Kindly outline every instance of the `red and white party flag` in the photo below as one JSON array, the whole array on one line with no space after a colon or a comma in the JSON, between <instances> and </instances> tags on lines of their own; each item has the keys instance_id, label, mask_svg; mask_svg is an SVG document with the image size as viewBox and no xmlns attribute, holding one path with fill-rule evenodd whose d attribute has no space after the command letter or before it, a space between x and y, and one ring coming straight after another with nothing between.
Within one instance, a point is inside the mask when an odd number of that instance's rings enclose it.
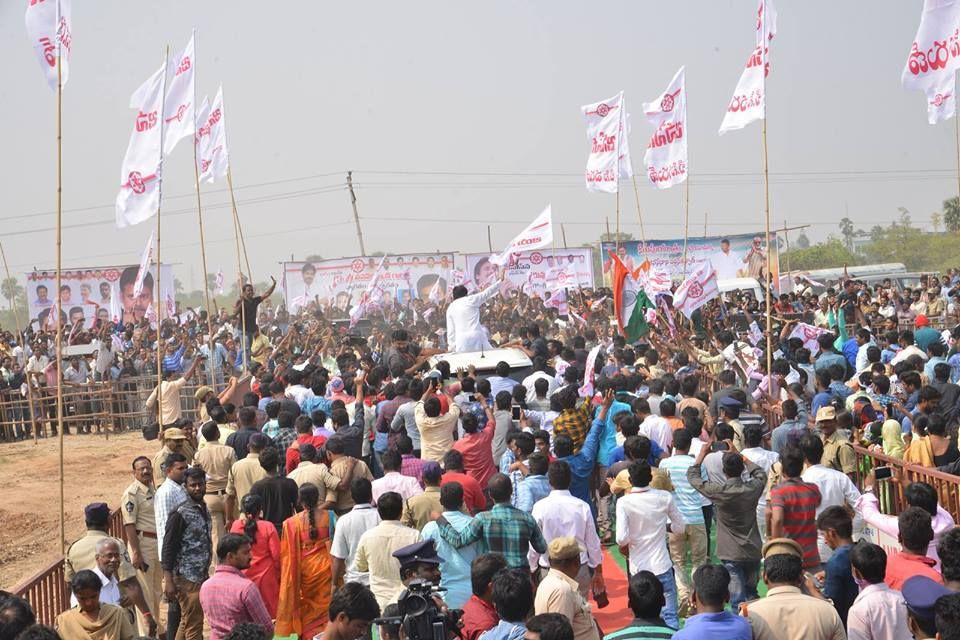
<instances>
[{"instance_id":1,"label":"red and white party flag","mask_svg":"<svg viewBox=\"0 0 960 640\"><path fill-rule=\"evenodd\" d=\"M229 157L225 127L225 121L222 86L221 86L204 119L198 121L196 136L197 143L198 163L200 171L200 180L207 183L212 183L217 179L226 177L229 167Z\"/></svg>"},{"instance_id":2,"label":"red and white party flag","mask_svg":"<svg viewBox=\"0 0 960 640\"><path fill-rule=\"evenodd\" d=\"M169 155L179 141L195 134L195 30L187 45L171 67L172 76L168 80L167 94L164 111L164 154Z\"/></svg>"},{"instance_id":3,"label":"red and white party flag","mask_svg":"<svg viewBox=\"0 0 960 640\"><path fill-rule=\"evenodd\" d=\"M755 46L747 61L732 98L729 103L719 131L720 135L729 131L741 129L756 120L765 119L766 107L766 77L769 73L769 45L776 33L776 21L777 15L772 0L760 0L757 19Z\"/></svg>"},{"instance_id":4,"label":"red and white party flag","mask_svg":"<svg viewBox=\"0 0 960 640\"><path fill-rule=\"evenodd\" d=\"M216 295L222 295L224 292L224 282L225 278L221 268L218 268L215 278L215 287L214 287Z\"/></svg>"},{"instance_id":5,"label":"red and white party flag","mask_svg":"<svg viewBox=\"0 0 960 640\"><path fill-rule=\"evenodd\" d=\"M367 314L369 310L375 308L383 297L384 291L380 284L381 278L384 271L383 267L387 256L383 256L380 261L371 279L357 304L349 310L350 325L351 329L354 325Z\"/></svg>"},{"instance_id":6,"label":"red and white party flag","mask_svg":"<svg viewBox=\"0 0 960 640\"><path fill-rule=\"evenodd\" d=\"M72 41L71 0L28 0L25 21L28 37L37 57L48 84L52 90L57 90L58 80L57 59L60 58L60 75L59 80L61 88L66 85L69 74L69 63Z\"/></svg>"},{"instance_id":7,"label":"red and white party flag","mask_svg":"<svg viewBox=\"0 0 960 640\"><path fill-rule=\"evenodd\" d=\"M133 289L133 297L136 298L140 296L142 292L145 278L149 268L152 257L154 238L154 233L152 230L142 254L136 278Z\"/></svg>"},{"instance_id":8,"label":"red and white party flag","mask_svg":"<svg viewBox=\"0 0 960 640\"><path fill-rule=\"evenodd\" d=\"M163 122L162 118L165 89L166 65L164 65L136 90L131 98L130 107L137 110L133 129L121 170L120 191L116 199L116 223L119 228L135 225L152 217L159 207L162 159Z\"/></svg>"},{"instance_id":9,"label":"red and white party flag","mask_svg":"<svg viewBox=\"0 0 960 640\"><path fill-rule=\"evenodd\" d=\"M689 319L694 311L719 295L716 273L710 261L706 261L680 285L674 295L674 308L682 313Z\"/></svg>"},{"instance_id":10,"label":"red and white party flag","mask_svg":"<svg viewBox=\"0 0 960 640\"><path fill-rule=\"evenodd\" d=\"M923 91L928 101L928 121L931 125L955 116L956 110L956 72L960 64L960 3L956 0L925 0L919 27L902 74L902 84L905 89Z\"/></svg>"},{"instance_id":11,"label":"red and white party flag","mask_svg":"<svg viewBox=\"0 0 960 640\"><path fill-rule=\"evenodd\" d=\"M685 91L685 68L681 67L663 93L652 101L643 105L644 112L648 120L656 129L649 141L644 160L649 180L659 189L666 189L687 180L686 96Z\"/></svg>"},{"instance_id":12,"label":"red and white party flag","mask_svg":"<svg viewBox=\"0 0 960 640\"><path fill-rule=\"evenodd\" d=\"M438 304L442 301L442 294L440 286L440 279L438 276L428 293L428 300L433 303Z\"/></svg>"},{"instance_id":13,"label":"red and white party flag","mask_svg":"<svg viewBox=\"0 0 960 640\"><path fill-rule=\"evenodd\" d=\"M110 314L113 322L118 323L122 322L123 316L122 308L120 302L120 291L118 286L113 285L111 286L110 305Z\"/></svg>"},{"instance_id":14,"label":"red and white party flag","mask_svg":"<svg viewBox=\"0 0 960 640\"><path fill-rule=\"evenodd\" d=\"M626 134L629 124L623 93L622 91L615 96L606 100L580 107L585 118L587 138L591 146L585 173L586 190L613 193L618 191L619 178L628 178L632 176L632 171Z\"/></svg>"},{"instance_id":15,"label":"red and white party flag","mask_svg":"<svg viewBox=\"0 0 960 640\"><path fill-rule=\"evenodd\" d=\"M515 237L501 253L491 255L490 262L502 267L508 263L512 254L547 247L553 242L552 227L552 209L550 204L545 209L519 234Z\"/></svg>"}]
</instances>

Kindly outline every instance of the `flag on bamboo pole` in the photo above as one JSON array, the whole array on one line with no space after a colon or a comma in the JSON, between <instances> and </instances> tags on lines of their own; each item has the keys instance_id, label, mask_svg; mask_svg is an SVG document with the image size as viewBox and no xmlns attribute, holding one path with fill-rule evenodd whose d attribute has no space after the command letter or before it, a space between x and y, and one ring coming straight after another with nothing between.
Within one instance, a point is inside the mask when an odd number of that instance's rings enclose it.
<instances>
[{"instance_id":1,"label":"flag on bamboo pole","mask_svg":"<svg viewBox=\"0 0 960 640\"><path fill-rule=\"evenodd\" d=\"M442 301L442 294L440 286L440 280L439 276L438 276L431 287L428 293L428 300L433 303L438 304Z\"/></svg>"},{"instance_id":2,"label":"flag on bamboo pole","mask_svg":"<svg viewBox=\"0 0 960 640\"><path fill-rule=\"evenodd\" d=\"M626 136L629 122L622 90L615 96L606 100L582 106L581 110L585 118L587 138L591 145L585 173L586 190L613 193L618 191L619 178L629 178L633 175Z\"/></svg>"},{"instance_id":3,"label":"flag on bamboo pole","mask_svg":"<svg viewBox=\"0 0 960 640\"><path fill-rule=\"evenodd\" d=\"M648 333L649 325L645 315L646 309L655 308L653 304L629 270L615 254L611 252L611 258L614 269L612 277L614 307L617 317L618 326L628 343L635 341Z\"/></svg>"},{"instance_id":4,"label":"flag on bamboo pole","mask_svg":"<svg viewBox=\"0 0 960 640\"><path fill-rule=\"evenodd\" d=\"M356 305L349 310L350 328L354 327L358 321L366 315L369 309L374 308L380 301L383 296L384 291L380 284L381 277L384 271L383 266L387 256L383 256L380 261L371 279Z\"/></svg>"},{"instance_id":5,"label":"flag on bamboo pole","mask_svg":"<svg viewBox=\"0 0 960 640\"><path fill-rule=\"evenodd\" d=\"M195 106L195 31L186 46L172 67L172 75L169 79L164 109L164 154L169 155L180 140L194 135L196 123Z\"/></svg>"},{"instance_id":6,"label":"flag on bamboo pole","mask_svg":"<svg viewBox=\"0 0 960 640\"><path fill-rule=\"evenodd\" d=\"M551 245L553 240L552 225L552 209L550 204L519 234L513 239L501 253L490 255L490 262L502 267L508 263L511 255L519 252L538 249Z\"/></svg>"},{"instance_id":7,"label":"flag on bamboo pole","mask_svg":"<svg viewBox=\"0 0 960 640\"><path fill-rule=\"evenodd\" d=\"M200 181L212 184L216 179L226 178L229 167L229 156L225 126L225 118L222 85L209 107L207 115L199 124L196 134L197 139L198 163L200 171Z\"/></svg>"},{"instance_id":8,"label":"flag on bamboo pole","mask_svg":"<svg viewBox=\"0 0 960 640\"><path fill-rule=\"evenodd\" d=\"M648 143L644 158L648 178L658 189L666 189L687 180L686 96L685 89L685 67L681 67L663 93L652 101L643 105L646 117L656 128Z\"/></svg>"},{"instance_id":9,"label":"flag on bamboo pole","mask_svg":"<svg viewBox=\"0 0 960 640\"><path fill-rule=\"evenodd\" d=\"M121 294L118 286L111 285L110 308L110 313L113 323L122 323L123 315L120 299Z\"/></svg>"},{"instance_id":10,"label":"flag on bamboo pole","mask_svg":"<svg viewBox=\"0 0 960 640\"><path fill-rule=\"evenodd\" d=\"M72 41L71 0L28 0L25 21L28 37L50 88L56 92L58 84L57 57L60 56L60 85L65 87L69 74L69 63Z\"/></svg>"},{"instance_id":11,"label":"flag on bamboo pole","mask_svg":"<svg viewBox=\"0 0 960 640\"><path fill-rule=\"evenodd\" d=\"M133 288L133 297L138 298L142 292L144 284L144 280L148 271L152 257L154 242L154 231L151 232L146 245L142 253L136 278Z\"/></svg>"},{"instance_id":12,"label":"flag on bamboo pole","mask_svg":"<svg viewBox=\"0 0 960 640\"><path fill-rule=\"evenodd\" d=\"M770 73L769 54L769 45L776 33L776 21L777 15L772 0L760 0L757 19L755 46L748 59L727 109L719 131L720 135L729 131L741 129L756 120L765 119L766 107L766 76Z\"/></svg>"},{"instance_id":13,"label":"flag on bamboo pole","mask_svg":"<svg viewBox=\"0 0 960 640\"><path fill-rule=\"evenodd\" d=\"M634 272L633 275L638 282L641 288L651 296L655 298L662 294L672 295L672 279L670 275L666 270L654 267L649 260L645 260Z\"/></svg>"},{"instance_id":14,"label":"flag on bamboo pole","mask_svg":"<svg viewBox=\"0 0 960 640\"><path fill-rule=\"evenodd\" d=\"M159 206L162 159L161 119L163 98L165 91L166 64L149 77L131 96L130 108L138 110L121 170L120 191L116 199L116 222L118 229L140 223L154 216Z\"/></svg>"},{"instance_id":15,"label":"flag on bamboo pole","mask_svg":"<svg viewBox=\"0 0 960 640\"><path fill-rule=\"evenodd\" d=\"M956 72L960 65L960 2L953 0L925 0L920 24L909 53L901 78L903 87L908 90L922 90L928 102L928 122L932 125L955 116L956 110Z\"/></svg>"},{"instance_id":16,"label":"flag on bamboo pole","mask_svg":"<svg viewBox=\"0 0 960 640\"><path fill-rule=\"evenodd\" d=\"M689 319L694 311L719 295L716 272L709 260L702 264L685 280L680 285L674 295L674 308L682 313Z\"/></svg>"},{"instance_id":17,"label":"flag on bamboo pole","mask_svg":"<svg viewBox=\"0 0 960 640\"><path fill-rule=\"evenodd\" d=\"M224 291L224 282L225 278L223 273L222 268L218 268L215 278L214 288L216 295L223 295Z\"/></svg>"}]
</instances>

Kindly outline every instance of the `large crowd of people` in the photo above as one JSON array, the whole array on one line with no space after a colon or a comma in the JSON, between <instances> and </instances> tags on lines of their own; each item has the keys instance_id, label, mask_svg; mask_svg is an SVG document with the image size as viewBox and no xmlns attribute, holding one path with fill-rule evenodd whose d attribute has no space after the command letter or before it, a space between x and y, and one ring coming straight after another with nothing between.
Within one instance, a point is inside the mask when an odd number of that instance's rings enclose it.
<instances>
[{"instance_id":1,"label":"large crowd of people","mask_svg":"<svg viewBox=\"0 0 960 640\"><path fill-rule=\"evenodd\" d=\"M509 289L472 295L455 288L450 300L389 302L367 310L362 335L345 314L310 302L293 317L247 285L233 315L188 312L152 328L149 321L70 332L73 344L97 343L58 377L49 332L8 333L0 344L0 378L9 390L154 375L160 348L163 381L146 399L159 437L131 462L132 482L115 504L88 504L84 514L88 532L67 551L64 574L74 599L53 629L37 624L26 600L0 594L0 639L129 640L140 635L178 640L290 637L347 640L364 637L416 640L437 630L469 640L820 639L960 638L960 530L935 487L899 472L902 462L960 474L960 346L954 306L960 296L960 275L951 273L910 290L847 279L827 288L798 277L794 291L774 298L772 331L765 335L765 303L748 292L729 293L700 308L688 323L663 296L646 335L629 343L618 331L609 290L570 290L563 305ZM521 372L488 353L491 368L453 369L445 358L448 334L472 346L518 349L532 364ZM621 628L601 628L593 614L609 606L629 607L632 621ZM625 560L626 593L610 593L604 575L618 553ZM412 598L421 593L425 610L438 612L425 626L414 624ZM107 534L111 508L120 510L126 541ZM854 444L887 463L866 469ZM182 392L190 378L210 380L187 400Z\"/></svg>"}]
</instances>

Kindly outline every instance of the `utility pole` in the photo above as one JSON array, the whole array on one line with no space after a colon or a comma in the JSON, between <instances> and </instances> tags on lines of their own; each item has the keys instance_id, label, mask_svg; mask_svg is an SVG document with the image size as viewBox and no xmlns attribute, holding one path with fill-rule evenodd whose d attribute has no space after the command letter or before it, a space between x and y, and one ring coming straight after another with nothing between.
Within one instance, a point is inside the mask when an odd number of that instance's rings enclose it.
<instances>
[{"instance_id":1,"label":"utility pole","mask_svg":"<svg viewBox=\"0 0 960 640\"><path fill-rule=\"evenodd\" d=\"M487 225L488 247L488 249L491 254L493 253L492 244L492 239L491 226Z\"/></svg>"},{"instance_id":2,"label":"utility pole","mask_svg":"<svg viewBox=\"0 0 960 640\"><path fill-rule=\"evenodd\" d=\"M350 196L354 219L360 248L361 256L366 256L365 248L363 238L357 206L357 199L353 188L352 177L352 171L348 171L346 181Z\"/></svg>"},{"instance_id":3,"label":"utility pole","mask_svg":"<svg viewBox=\"0 0 960 640\"><path fill-rule=\"evenodd\" d=\"M565 227L561 222L561 229L563 245L565 250L567 249L567 241L565 233Z\"/></svg>"}]
</instances>

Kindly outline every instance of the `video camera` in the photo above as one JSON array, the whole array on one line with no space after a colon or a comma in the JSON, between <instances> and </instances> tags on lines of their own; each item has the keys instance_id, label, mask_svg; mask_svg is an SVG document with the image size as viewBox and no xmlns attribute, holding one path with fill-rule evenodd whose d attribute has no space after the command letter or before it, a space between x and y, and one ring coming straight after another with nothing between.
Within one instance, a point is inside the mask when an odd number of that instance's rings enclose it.
<instances>
[{"instance_id":1,"label":"video camera","mask_svg":"<svg viewBox=\"0 0 960 640\"><path fill-rule=\"evenodd\" d=\"M444 590L436 587L431 582L424 580L413 580L400 595L397 603L399 611L397 616L375 619L374 624L402 627L404 631L406 640L447 640L451 633L460 638L459 621L463 614L461 609L449 609L444 613L437 604L434 595Z\"/></svg>"}]
</instances>

